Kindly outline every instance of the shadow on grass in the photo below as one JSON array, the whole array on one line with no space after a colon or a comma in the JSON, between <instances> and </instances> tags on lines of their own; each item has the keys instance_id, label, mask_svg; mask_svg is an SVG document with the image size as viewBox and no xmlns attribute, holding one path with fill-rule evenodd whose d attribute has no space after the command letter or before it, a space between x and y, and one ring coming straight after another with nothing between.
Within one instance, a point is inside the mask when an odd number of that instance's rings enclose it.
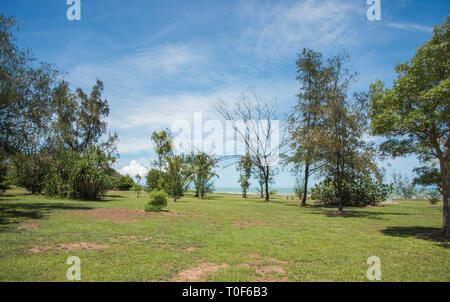
<instances>
[{"instance_id":1,"label":"shadow on grass","mask_svg":"<svg viewBox=\"0 0 450 302\"><path fill-rule=\"evenodd\" d=\"M107 197L114 198L125 198L124 196L116 194L108 194L103 197L105 198L109 198Z\"/></svg>"},{"instance_id":2,"label":"shadow on grass","mask_svg":"<svg viewBox=\"0 0 450 302\"><path fill-rule=\"evenodd\" d=\"M443 235L441 228L422 227L414 226L412 227L389 227L381 231L384 235L399 237L414 237L420 239L427 240L440 243L439 246L446 248L450 248L450 236Z\"/></svg>"},{"instance_id":3,"label":"shadow on grass","mask_svg":"<svg viewBox=\"0 0 450 302\"><path fill-rule=\"evenodd\" d=\"M383 219L383 215L400 215L398 216L411 215L407 213L387 212L366 211L362 210L345 210L341 213L336 210L323 210L323 208L337 208L334 206L309 206L308 208L311 214L320 214L329 217L355 218L379 219Z\"/></svg>"},{"instance_id":4,"label":"shadow on grass","mask_svg":"<svg viewBox=\"0 0 450 302\"><path fill-rule=\"evenodd\" d=\"M57 210L89 210L94 208L88 207L75 205L71 205L60 203L13 203L7 202L9 203L0 203L0 232L6 231L10 229L15 225L27 219L42 219L46 217L50 212Z\"/></svg>"}]
</instances>

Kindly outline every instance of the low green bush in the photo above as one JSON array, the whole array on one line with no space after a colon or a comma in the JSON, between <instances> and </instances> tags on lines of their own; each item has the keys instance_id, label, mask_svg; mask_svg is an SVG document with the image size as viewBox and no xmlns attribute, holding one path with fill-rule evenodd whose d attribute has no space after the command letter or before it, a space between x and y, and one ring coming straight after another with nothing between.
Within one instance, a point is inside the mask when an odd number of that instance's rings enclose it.
<instances>
[{"instance_id":1,"label":"low green bush","mask_svg":"<svg viewBox=\"0 0 450 302\"><path fill-rule=\"evenodd\" d=\"M344 177L343 186L343 206L358 206L377 205L386 199L392 190L392 188L388 185L383 183L381 179L374 178L370 175L349 173ZM325 204L338 204L338 191L336 186L331 177L327 177L326 179L316 185L311 191L311 197L313 200L317 200Z\"/></svg>"},{"instance_id":2,"label":"low green bush","mask_svg":"<svg viewBox=\"0 0 450 302\"><path fill-rule=\"evenodd\" d=\"M145 207L145 211L148 212L158 212L162 210L162 208L166 207L167 206L167 202L168 194L161 190L153 190L149 195L150 200L146 203Z\"/></svg>"},{"instance_id":3,"label":"low green bush","mask_svg":"<svg viewBox=\"0 0 450 302\"><path fill-rule=\"evenodd\" d=\"M133 179L128 175L122 175L118 178L117 183L117 189L120 191L128 191L134 187L135 185L135 183Z\"/></svg>"},{"instance_id":4,"label":"low green bush","mask_svg":"<svg viewBox=\"0 0 450 302\"><path fill-rule=\"evenodd\" d=\"M442 196L440 192L436 190L433 190L429 193L428 200L431 205L435 205L440 201Z\"/></svg>"},{"instance_id":5,"label":"low green bush","mask_svg":"<svg viewBox=\"0 0 450 302\"><path fill-rule=\"evenodd\" d=\"M110 156L97 147L90 147L81 153L65 150L59 152L56 156L52 167L46 177L44 189L45 194L49 196L59 196L73 199L92 200L101 200L110 185L110 180L108 176L105 172L105 167L109 167L111 160Z\"/></svg>"}]
</instances>

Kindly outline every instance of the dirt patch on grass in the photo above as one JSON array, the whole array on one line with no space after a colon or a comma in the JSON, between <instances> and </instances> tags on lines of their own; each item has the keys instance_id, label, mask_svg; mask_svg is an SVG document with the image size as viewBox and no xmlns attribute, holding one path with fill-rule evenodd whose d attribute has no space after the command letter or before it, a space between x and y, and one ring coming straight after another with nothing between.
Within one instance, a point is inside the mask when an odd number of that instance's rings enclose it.
<instances>
[{"instance_id":1,"label":"dirt patch on grass","mask_svg":"<svg viewBox=\"0 0 450 302\"><path fill-rule=\"evenodd\" d=\"M256 280L259 282L272 282L287 281L286 272L281 266L275 265L267 265L269 266L254 267L256 266L253 267L260 277Z\"/></svg>"},{"instance_id":2,"label":"dirt patch on grass","mask_svg":"<svg viewBox=\"0 0 450 302\"><path fill-rule=\"evenodd\" d=\"M38 230L39 228L36 224L30 223L25 223L23 224L18 227L17 226L17 230Z\"/></svg>"},{"instance_id":3,"label":"dirt patch on grass","mask_svg":"<svg viewBox=\"0 0 450 302\"><path fill-rule=\"evenodd\" d=\"M268 266L264 266L257 268L256 267L256 271L260 274L264 275L268 273L275 272L279 273L284 274L286 273L284 269L280 266L274 265L270 265Z\"/></svg>"},{"instance_id":4,"label":"dirt patch on grass","mask_svg":"<svg viewBox=\"0 0 450 302\"><path fill-rule=\"evenodd\" d=\"M30 249L29 250L30 252L35 253L42 253L48 251L70 251L84 249L90 250L95 249L104 249L109 248L109 246L86 242L76 242L78 243L57 244L59 245L49 246L37 246Z\"/></svg>"},{"instance_id":5,"label":"dirt patch on grass","mask_svg":"<svg viewBox=\"0 0 450 302\"><path fill-rule=\"evenodd\" d=\"M197 266L193 268L181 271L176 277L170 280L176 282L200 282L205 280L207 276L216 272L220 269L228 268L231 267L227 264L220 264L220 265L212 263L202 263Z\"/></svg>"},{"instance_id":6,"label":"dirt patch on grass","mask_svg":"<svg viewBox=\"0 0 450 302\"><path fill-rule=\"evenodd\" d=\"M146 236L130 235L120 235L111 239L121 239L129 241L131 243L140 243L154 239L150 236Z\"/></svg>"},{"instance_id":7,"label":"dirt patch on grass","mask_svg":"<svg viewBox=\"0 0 450 302\"><path fill-rule=\"evenodd\" d=\"M260 255L256 254L250 254L248 257L256 260L257 264L242 263L238 265L239 267L253 269L259 276L256 281L261 282L272 282L287 281L286 270L280 265L284 265L288 264L288 262L271 257L264 259L264 257ZM264 260L275 263L277 264L264 265L260 265Z\"/></svg>"},{"instance_id":8,"label":"dirt patch on grass","mask_svg":"<svg viewBox=\"0 0 450 302\"><path fill-rule=\"evenodd\" d=\"M270 257L266 259L268 260L268 261L277 263L282 264L288 264L288 261L286 261L280 260L272 257ZM251 258L259 260L257 261L262 261L264 257L258 254L251 254L247 257Z\"/></svg>"},{"instance_id":9,"label":"dirt patch on grass","mask_svg":"<svg viewBox=\"0 0 450 302\"><path fill-rule=\"evenodd\" d=\"M196 250L197 249L193 247L189 247L184 251L188 252L192 252Z\"/></svg>"},{"instance_id":10,"label":"dirt patch on grass","mask_svg":"<svg viewBox=\"0 0 450 302\"><path fill-rule=\"evenodd\" d=\"M86 210L79 211L80 214L86 216L94 218L105 221L110 221L124 223L131 223L136 222L142 219L151 217L168 216L183 216L182 214L165 211L150 213L143 210L123 209L108 209L98 208L100 209Z\"/></svg>"},{"instance_id":11,"label":"dirt patch on grass","mask_svg":"<svg viewBox=\"0 0 450 302\"><path fill-rule=\"evenodd\" d=\"M268 226L285 226L294 225L294 224L283 222L266 222L258 220L251 221L241 220L236 220L238 221L234 221L233 224L236 227L247 227L259 225Z\"/></svg>"}]
</instances>

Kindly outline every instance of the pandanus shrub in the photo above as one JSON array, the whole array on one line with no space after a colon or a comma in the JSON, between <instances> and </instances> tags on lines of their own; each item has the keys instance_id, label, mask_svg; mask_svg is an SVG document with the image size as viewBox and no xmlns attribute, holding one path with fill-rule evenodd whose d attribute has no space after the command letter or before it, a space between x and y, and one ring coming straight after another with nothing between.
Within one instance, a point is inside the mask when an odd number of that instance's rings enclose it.
<instances>
[{"instance_id":1,"label":"pandanus shrub","mask_svg":"<svg viewBox=\"0 0 450 302\"><path fill-rule=\"evenodd\" d=\"M55 165L52 169L46 182L46 186L45 191L47 195L60 196L74 199L91 200L100 200L106 191L110 186L110 179L104 170L109 166L110 157L97 147L90 147L83 152L79 153L71 151L64 151L58 154Z\"/></svg>"},{"instance_id":2,"label":"pandanus shrub","mask_svg":"<svg viewBox=\"0 0 450 302\"><path fill-rule=\"evenodd\" d=\"M73 186L74 190L75 197L85 200L96 200L100 199L105 192L107 188L107 178L105 174L94 165L91 158L82 158L77 164L74 168L71 177L71 182Z\"/></svg>"}]
</instances>

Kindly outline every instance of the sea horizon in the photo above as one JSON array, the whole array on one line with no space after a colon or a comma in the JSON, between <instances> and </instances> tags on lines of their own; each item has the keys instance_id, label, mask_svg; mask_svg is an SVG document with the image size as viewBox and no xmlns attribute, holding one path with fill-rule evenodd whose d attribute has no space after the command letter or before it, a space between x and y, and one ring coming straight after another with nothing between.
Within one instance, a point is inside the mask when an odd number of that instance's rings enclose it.
<instances>
[{"instance_id":1,"label":"sea horizon","mask_svg":"<svg viewBox=\"0 0 450 302\"><path fill-rule=\"evenodd\" d=\"M214 193L220 193L237 194L241 194L243 190L239 187L218 187L214 189ZM281 195L294 195L293 189L291 188L270 188L270 191L276 191L276 194ZM254 187L247 190L247 194L252 194L256 195L259 194L259 189Z\"/></svg>"}]
</instances>

